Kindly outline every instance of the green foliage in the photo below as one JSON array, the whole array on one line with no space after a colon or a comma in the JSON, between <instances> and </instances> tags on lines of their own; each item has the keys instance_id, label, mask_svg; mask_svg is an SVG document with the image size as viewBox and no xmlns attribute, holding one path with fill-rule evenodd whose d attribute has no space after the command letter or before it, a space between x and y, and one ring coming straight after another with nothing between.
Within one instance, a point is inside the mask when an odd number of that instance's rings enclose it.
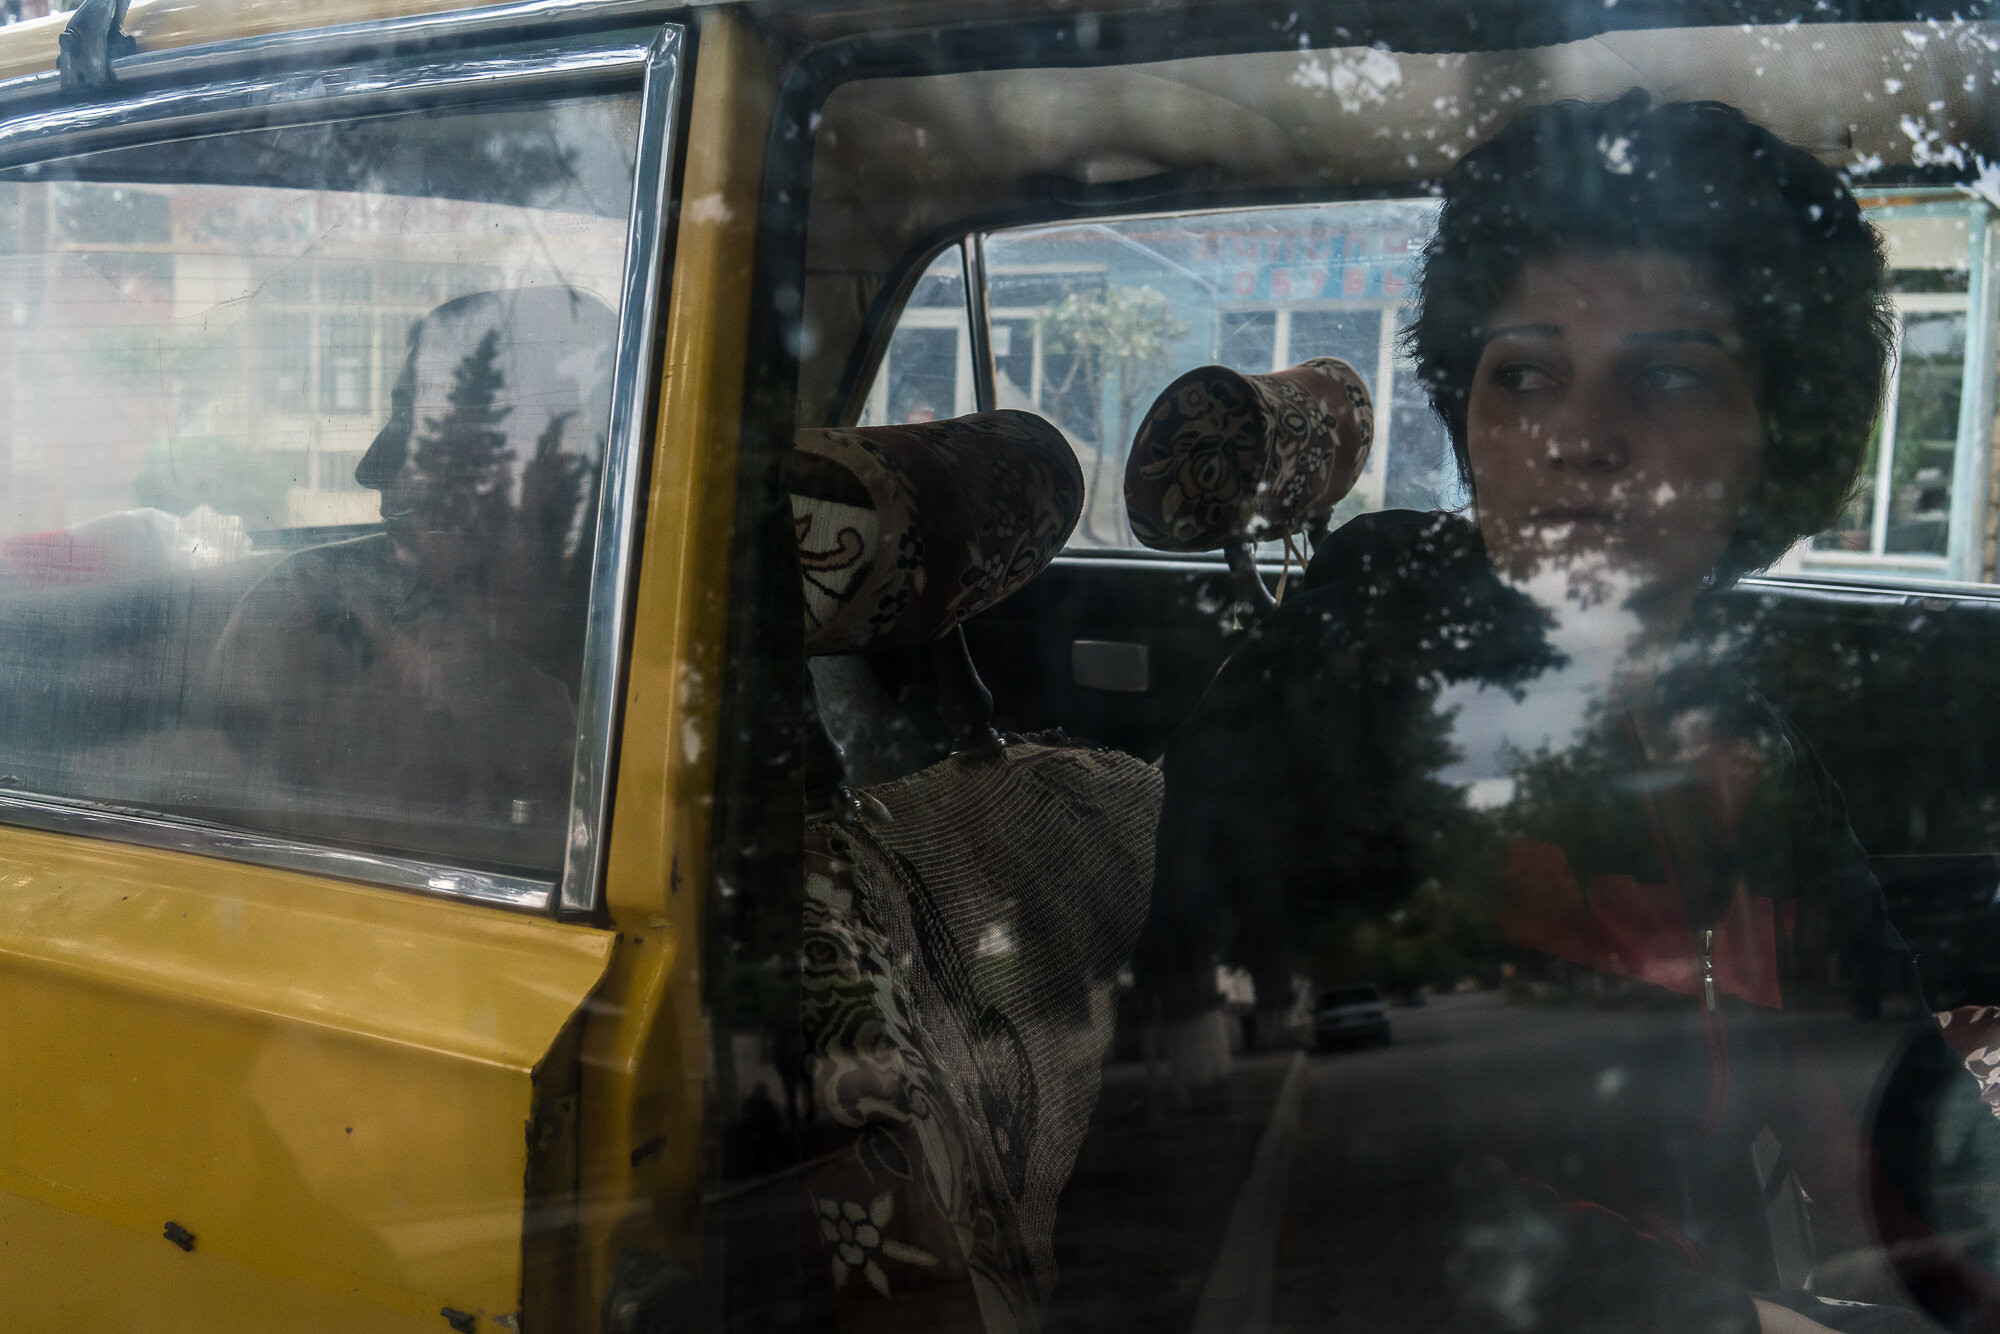
<instances>
[{"instance_id":1,"label":"green foliage","mask_svg":"<svg viewBox=\"0 0 2000 1334\"><path fill-rule=\"evenodd\" d=\"M425 479L419 490L424 529L434 534L452 534L461 550L475 554L460 571L491 599L497 632L518 651L573 690L578 686L575 646L581 641L593 552L585 538L592 530L589 508L595 471L588 455L564 449L574 414L559 414L548 421L523 462L503 425L512 414L498 331L489 329L455 366L445 412L421 420L409 444L416 470Z\"/></svg>"},{"instance_id":2,"label":"green foliage","mask_svg":"<svg viewBox=\"0 0 2000 1334\"><path fill-rule=\"evenodd\" d=\"M240 442L217 436L176 436L151 448L133 485L135 503L183 516L202 504L222 514L242 517L250 528L283 522L288 491L294 481L290 469L280 457L257 451Z\"/></svg>"},{"instance_id":3,"label":"green foliage","mask_svg":"<svg viewBox=\"0 0 2000 1334\"><path fill-rule=\"evenodd\" d=\"M1467 863L1448 879L1426 879L1397 909L1385 915L1352 911L1320 919L1312 933L1305 962L1308 973L1323 984L1368 980L1394 992L1425 985L1446 990L1468 974L1491 984L1498 976L1498 954L1493 919L1494 903L1488 889L1497 882L1496 868L1476 868ZM1491 840L1484 840L1481 852L1492 849Z\"/></svg>"},{"instance_id":4,"label":"green foliage","mask_svg":"<svg viewBox=\"0 0 2000 1334\"><path fill-rule=\"evenodd\" d=\"M564 565L580 565L587 580L588 562L574 561L580 526L589 518L582 512L591 471L585 459L563 451L563 441L573 413L553 416L536 441L534 455L523 471L520 510L535 537L532 548L545 563L546 573L557 574Z\"/></svg>"},{"instance_id":5,"label":"green foliage","mask_svg":"<svg viewBox=\"0 0 2000 1334\"><path fill-rule=\"evenodd\" d=\"M1092 502L1085 529L1099 541L1115 541L1123 516L1116 513L1118 497L1104 485L1113 460L1122 461L1141 396L1157 392L1172 344L1187 335L1190 327L1176 317L1167 298L1153 288L1108 286L1095 292L1073 292L1040 313L1046 354L1070 360L1066 372L1047 395L1055 402L1082 400L1089 405L1090 421L1062 423L1096 446L1089 487ZM1097 498L1110 495L1111 503L1099 505Z\"/></svg>"},{"instance_id":6,"label":"green foliage","mask_svg":"<svg viewBox=\"0 0 2000 1334\"><path fill-rule=\"evenodd\" d=\"M1111 376L1141 372L1164 361L1172 344L1187 335L1190 328L1176 317L1167 298L1151 287L1130 288L1110 286L1095 292L1072 293L1042 312L1045 350L1056 355L1076 355L1081 374L1101 385Z\"/></svg>"}]
</instances>

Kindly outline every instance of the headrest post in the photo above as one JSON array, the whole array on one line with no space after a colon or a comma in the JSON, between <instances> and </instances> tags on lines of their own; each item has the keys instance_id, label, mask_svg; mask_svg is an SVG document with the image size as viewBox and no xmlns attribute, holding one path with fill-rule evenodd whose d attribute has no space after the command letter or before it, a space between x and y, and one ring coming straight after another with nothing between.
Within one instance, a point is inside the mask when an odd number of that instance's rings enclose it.
<instances>
[{"instance_id":1,"label":"headrest post","mask_svg":"<svg viewBox=\"0 0 2000 1334\"><path fill-rule=\"evenodd\" d=\"M993 723L993 697L981 679L972 660L963 628L960 624L933 645L933 659L936 676L939 705L956 736L955 755L997 749L1001 742Z\"/></svg>"},{"instance_id":2,"label":"headrest post","mask_svg":"<svg viewBox=\"0 0 2000 1334\"><path fill-rule=\"evenodd\" d=\"M841 790L847 778L845 755L826 727L818 706L816 692L808 679L803 699L804 721L800 730L801 748L801 771L806 809L809 818L834 811L839 807Z\"/></svg>"},{"instance_id":3,"label":"headrest post","mask_svg":"<svg viewBox=\"0 0 2000 1334\"><path fill-rule=\"evenodd\" d=\"M1249 539L1238 534L1225 539L1222 548L1236 586L1238 615L1241 620L1255 622L1277 608L1277 601L1257 569L1253 547Z\"/></svg>"}]
</instances>

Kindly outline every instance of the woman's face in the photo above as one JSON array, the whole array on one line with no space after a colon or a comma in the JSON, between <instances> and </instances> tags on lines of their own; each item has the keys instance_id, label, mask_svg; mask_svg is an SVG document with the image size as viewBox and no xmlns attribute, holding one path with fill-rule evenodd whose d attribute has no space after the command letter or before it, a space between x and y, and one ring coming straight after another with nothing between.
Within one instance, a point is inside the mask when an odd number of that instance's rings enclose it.
<instances>
[{"instance_id":1,"label":"woman's face","mask_svg":"<svg viewBox=\"0 0 2000 1334\"><path fill-rule=\"evenodd\" d=\"M1481 533L1500 568L1515 579L1558 567L1630 587L1633 608L1681 603L1719 562L1761 473L1765 442L1757 395L1758 376L1729 301L1687 261L1663 253L1578 255L1529 263L1495 311L1469 395L1466 435Z\"/></svg>"}]
</instances>

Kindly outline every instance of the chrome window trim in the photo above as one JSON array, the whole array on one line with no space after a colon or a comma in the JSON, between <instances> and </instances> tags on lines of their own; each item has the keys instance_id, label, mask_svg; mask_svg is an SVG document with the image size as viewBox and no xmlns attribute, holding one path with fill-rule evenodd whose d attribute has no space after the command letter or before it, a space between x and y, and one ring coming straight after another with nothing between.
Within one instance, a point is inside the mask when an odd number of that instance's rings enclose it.
<instances>
[{"instance_id":1,"label":"chrome window trim","mask_svg":"<svg viewBox=\"0 0 2000 1334\"><path fill-rule=\"evenodd\" d=\"M481 871L258 834L192 819L92 802L16 792L0 793L0 823L55 833L82 835L126 844L215 857L286 870L367 882L373 885L538 912L548 910L554 888L547 881Z\"/></svg>"},{"instance_id":2,"label":"chrome window trim","mask_svg":"<svg viewBox=\"0 0 2000 1334\"><path fill-rule=\"evenodd\" d=\"M1064 549L1052 559L1051 564L1079 568L1139 568L1228 575L1229 568L1220 549L1198 552L1163 552L1141 547L1119 549L1093 548ZM1258 556L1256 563L1260 572L1276 578L1286 569L1284 561ZM1295 560L1291 567L1296 571L1299 567Z\"/></svg>"},{"instance_id":3,"label":"chrome window trim","mask_svg":"<svg viewBox=\"0 0 2000 1334\"><path fill-rule=\"evenodd\" d=\"M1211 559L1204 554L1159 553L1140 550L1127 553L1097 551L1057 554L1051 561L1051 566L1078 569L1137 569L1228 576L1228 567L1218 552ZM1275 575L1279 567L1274 565L1267 567L1260 563L1259 569Z\"/></svg>"},{"instance_id":4,"label":"chrome window trim","mask_svg":"<svg viewBox=\"0 0 2000 1334\"><path fill-rule=\"evenodd\" d=\"M229 132L247 118L257 125L380 114L415 94L431 100L477 93L480 101L558 86L579 93L606 84L639 83L641 104L608 432L578 705L578 729L564 869L560 883L239 830L168 814L35 793L0 792L0 823L205 855L529 911L578 915L594 911L599 894L629 590L636 533L637 487L648 445L650 399L644 398L663 290L668 194L685 29L669 23L640 43L613 33L547 43L534 50L397 61L299 74L271 74L144 91L114 102L33 109L0 123L0 166L15 168L128 143ZM623 7L556 2L506 7L507 11L623 11Z\"/></svg>"},{"instance_id":5,"label":"chrome window trim","mask_svg":"<svg viewBox=\"0 0 2000 1334\"><path fill-rule=\"evenodd\" d=\"M2000 605L2000 584L1891 576L1789 571L1744 576L1735 587L1746 592L1827 597L1842 599L1878 599L1913 604Z\"/></svg>"},{"instance_id":6,"label":"chrome window trim","mask_svg":"<svg viewBox=\"0 0 2000 1334\"><path fill-rule=\"evenodd\" d=\"M110 70L119 83L213 75L240 66L311 68L317 64L352 63L369 56L384 57L413 48L491 42L559 26L654 25L675 7L656 0L516 0L469 9L291 30L138 53L110 60ZM0 81L0 106L11 101L54 94L60 90L59 73L53 68Z\"/></svg>"},{"instance_id":7,"label":"chrome window trim","mask_svg":"<svg viewBox=\"0 0 2000 1334\"><path fill-rule=\"evenodd\" d=\"M40 159L86 153L165 129L176 139L223 132L244 115L261 113L261 124L354 116L394 110L414 94L428 99L503 88L508 95L529 92L546 83L578 87L632 79L649 69L649 46L629 40L612 45L579 43L532 52L394 62L299 73L274 74L141 91L114 102L58 106L29 111L0 123L0 167L15 168Z\"/></svg>"},{"instance_id":8,"label":"chrome window trim","mask_svg":"<svg viewBox=\"0 0 2000 1334\"><path fill-rule=\"evenodd\" d=\"M650 438L648 404L641 396L648 382L662 297L661 277L668 246L669 180L675 145L671 142L684 31L672 25L661 28L648 53L640 117L640 130L612 394L583 663L577 705L579 735L563 873L556 906L563 915L586 915L597 911L605 860L604 833L608 826L613 754L622 697L623 650L627 636L639 482Z\"/></svg>"}]
</instances>

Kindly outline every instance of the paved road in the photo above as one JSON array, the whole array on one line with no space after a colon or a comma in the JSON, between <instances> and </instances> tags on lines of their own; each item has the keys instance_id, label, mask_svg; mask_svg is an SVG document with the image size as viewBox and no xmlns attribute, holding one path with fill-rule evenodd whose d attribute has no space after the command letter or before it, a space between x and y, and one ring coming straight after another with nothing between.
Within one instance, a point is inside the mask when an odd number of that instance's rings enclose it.
<instances>
[{"instance_id":1,"label":"paved road","mask_svg":"<svg viewBox=\"0 0 2000 1334\"><path fill-rule=\"evenodd\" d=\"M1639 1125L1643 1138L1664 1138L1683 1126L1690 1101L1672 1108L1674 1091L1656 1082L1674 1043L1686 1040L1686 1016L1676 1011L1606 1011L1514 1005L1490 994L1448 998L1396 1015L1396 1044L1389 1049L1314 1060L1279 1251L1272 1328L1291 1331L1365 1331L1447 1327L1450 1303L1433 1262L1411 1263L1387 1238L1414 1238L1417 1253L1448 1254L1455 1239L1435 1234L1449 1215L1446 1165L1488 1153L1570 1195L1564 1177L1579 1170L1578 1152L1601 1160ZM1835 1014L1790 1019L1813 1030L1814 1048L1830 1054L1823 1067L1846 1116L1858 1124L1906 1028L1892 1021L1861 1025ZM1821 1255L1863 1250L1866 1238L1832 1220L1857 1216L1852 1197L1819 1199ZM1865 1256L1821 1270L1823 1278L1838 1269L1850 1295L1879 1295L1877 1268ZM1733 1077L1746 1082L1768 1075L1739 1047Z\"/></svg>"},{"instance_id":2,"label":"paved road","mask_svg":"<svg viewBox=\"0 0 2000 1334\"><path fill-rule=\"evenodd\" d=\"M1486 994L1438 999L1425 1008L1395 1011L1395 1044L1385 1049L1305 1057L1293 1126L1272 1124L1292 1055L1280 1052L1239 1058L1232 1080L1203 1094L1191 1111L1149 1117L1138 1066L1110 1067L1098 1118L1059 1211L1056 1241L1060 1268L1051 1328L1186 1331L1398 1331L1446 1327L1447 1307L1434 1262L1408 1258L1449 1241L1437 1236L1406 1252L1389 1239L1422 1238L1442 1209L1445 1165L1471 1153L1497 1153L1517 1170L1560 1185L1567 1164L1551 1143L1597 1147L1651 1118L1664 1134L1686 1111L1666 1105L1700 1091L1657 1087L1665 1051L1687 1038L1686 1014L1516 1005ZM1859 1122L1907 1025L1890 1021L1862 1025L1837 1015L1803 1015L1784 1021L1816 1029L1830 1093ZM1820 1270L1857 1296L1871 1292L1873 1266L1835 1263ZM1284 1158L1278 1190L1243 1190L1261 1156L1267 1165L1274 1147ZM1820 1236L1822 1256L1861 1243L1835 1225ZM1217 1315L1217 1295L1243 1301L1265 1306ZM1760 1079L1754 1054L1741 1053L1734 1077ZM1822 1198L1820 1217L1838 1219L1843 1201Z\"/></svg>"},{"instance_id":3,"label":"paved road","mask_svg":"<svg viewBox=\"0 0 2000 1334\"><path fill-rule=\"evenodd\" d=\"M1086 1331L1156 1331L1187 1334L1235 1204L1268 1123L1292 1056L1277 1052L1239 1058L1230 1081L1195 1093L1192 1108L1164 1114L1148 1100L1144 1066L1125 1062L1107 1067L1096 1117L1058 1207L1054 1245L1059 1274L1048 1325L1051 1334L1082 1334Z\"/></svg>"}]
</instances>

